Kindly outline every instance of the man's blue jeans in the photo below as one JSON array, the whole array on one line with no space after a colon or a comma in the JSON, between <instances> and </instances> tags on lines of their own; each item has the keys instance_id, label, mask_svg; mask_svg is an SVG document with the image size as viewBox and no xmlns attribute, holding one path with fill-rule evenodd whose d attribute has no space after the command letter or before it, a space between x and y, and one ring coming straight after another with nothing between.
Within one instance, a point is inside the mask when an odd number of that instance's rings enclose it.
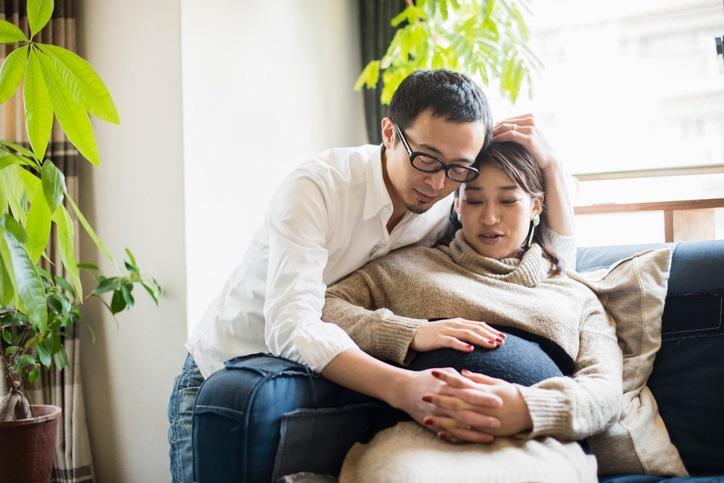
<instances>
[{"instance_id":1,"label":"man's blue jeans","mask_svg":"<svg viewBox=\"0 0 724 483\"><path fill-rule=\"evenodd\" d=\"M199 389L204 379L193 358L188 354L181 373L175 380L174 385L168 408L168 417L170 425L168 433L168 438L170 446L170 467L173 483L193 483L192 417L195 400Z\"/></svg>"},{"instance_id":2,"label":"man's blue jeans","mask_svg":"<svg viewBox=\"0 0 724 483\"><path fill-rule=\"evenodd\" d=\"M301 365L270 355L255 354L226 361L226 368L211 375L198 392L193 417L194 474L199 483L247 482L251 483L276 481L283 476L304 471L321 474L338 474L347 451L355 442L368 440L379 428L391 425L390 418L398 418L400 412L378 401L335 384Z\"/></svg>"}]
</instances>

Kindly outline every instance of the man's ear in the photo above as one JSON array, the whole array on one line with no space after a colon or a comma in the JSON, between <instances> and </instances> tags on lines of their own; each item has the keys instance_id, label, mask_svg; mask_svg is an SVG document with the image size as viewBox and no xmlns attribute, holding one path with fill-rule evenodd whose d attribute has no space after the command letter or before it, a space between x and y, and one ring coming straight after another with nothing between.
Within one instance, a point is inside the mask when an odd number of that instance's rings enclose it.
<instances>
[{"instance_id":1,"label":"man's ear","mask_svg":"<svg viewBox=\"0 0 724 483\"><path fill-rule=\"evenodd\" d=\"M393 138L395 131L395 125L393 121L388 117L384 117L381 122L381 127L383 143L386 149L392 149Z\"/></svg>"}]
</instances>

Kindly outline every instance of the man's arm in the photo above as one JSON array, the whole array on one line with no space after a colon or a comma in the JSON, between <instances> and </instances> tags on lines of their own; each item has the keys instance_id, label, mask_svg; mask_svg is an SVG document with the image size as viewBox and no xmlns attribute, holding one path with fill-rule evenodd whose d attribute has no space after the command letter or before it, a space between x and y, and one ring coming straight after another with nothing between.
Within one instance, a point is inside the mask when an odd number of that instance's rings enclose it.
<instances>
[{"instance_id":1,"label":"man's arm","mask_svg":"<svg viewBox=\"0 0 724 483\"><path fill-rule=\"evenodd\" d=\"M336 356L321 372L324 377L340 385L386 402L391 406L404 411L419 423L424 425L425 418L435 414L434 406L422 399L427 394L438 394L446 383L432 375L434 371L442 372L451 371L453 369L440 369L420 371L411 371L393 366L378 360L358 349L349 349ZM501 398L481 390L476 400L479 406L497 408L502 404ZM477 429L496 428L500 426L499 421L492 417L479 417ZM433 425L425 425L430 429L437 432L441 429ZM480 442L493 441L491 436Z\"/></svg>"}]
</instances>

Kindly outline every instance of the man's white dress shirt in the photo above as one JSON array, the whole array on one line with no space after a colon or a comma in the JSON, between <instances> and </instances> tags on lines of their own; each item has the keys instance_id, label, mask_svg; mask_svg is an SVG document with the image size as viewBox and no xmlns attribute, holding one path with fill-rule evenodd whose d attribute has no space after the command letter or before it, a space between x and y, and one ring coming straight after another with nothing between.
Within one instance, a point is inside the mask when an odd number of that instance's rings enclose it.
<instances>
[{"instance_id":1,"label":"man's white dress shirt","mask_svg":"<svg viewBox=\"0 0 724 483\"><path fill-rule=\"evenodd\" d=\"M413 244L433 245L445 231L453 195L437 203L424 214L406 213L400 223L388 234L386 226L394 209L383 179L380 146L366 145L361 147L334 149L322 152L291 173L276 192L265 217L241 263L235 270L194 329L186 345L205 377L222 368L224 362L232 357L260 352L268 352L306 365L318 373L340 352L356 346L350 337L336 325L320 321L326 287L370 261L386 254L394 249Z\"/></svg>"}]
</instances>

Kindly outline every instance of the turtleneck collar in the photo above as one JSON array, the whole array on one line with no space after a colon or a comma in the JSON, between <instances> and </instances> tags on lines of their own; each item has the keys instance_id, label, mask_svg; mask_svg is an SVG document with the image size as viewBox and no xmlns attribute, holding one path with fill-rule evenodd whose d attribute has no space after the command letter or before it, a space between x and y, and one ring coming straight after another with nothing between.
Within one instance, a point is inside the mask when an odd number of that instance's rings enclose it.
<instances>
[{"instance_id":1,"label":"turtleneck collar","mask_svg":"<svg viewBox=\"0 0 724 483\"><path fill-rule=\"evenodd\" d=\"M550 263L545 258L541 247L535 243L524 253L520 259L513 257L501 259L495 259L483 256L478 253L469 245L461 229L456 232L454 240L446 247L439 247L445 252L460 266L472 272L509 282L528 287L533 287L547 278L551 267Z\"/></svg>"}]
</instances>

